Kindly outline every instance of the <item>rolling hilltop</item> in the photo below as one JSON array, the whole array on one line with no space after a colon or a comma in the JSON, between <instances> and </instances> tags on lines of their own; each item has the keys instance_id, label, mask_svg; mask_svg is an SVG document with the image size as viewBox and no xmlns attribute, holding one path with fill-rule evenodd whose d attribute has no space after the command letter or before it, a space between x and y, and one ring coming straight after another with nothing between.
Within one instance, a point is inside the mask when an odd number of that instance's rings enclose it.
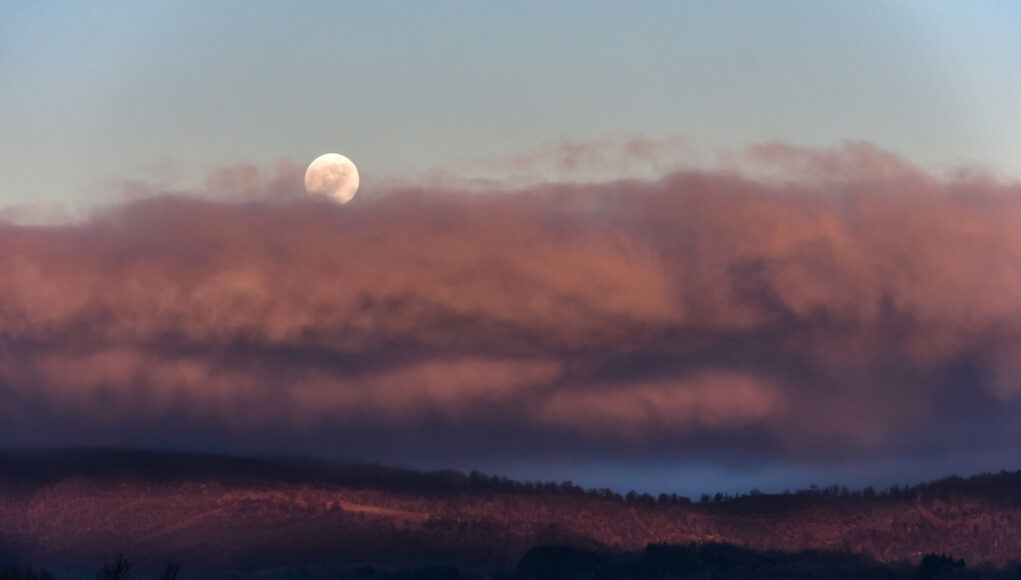
<instances>
[{"instance_id":1,"label":"rolling hilltop","mask_svg":"<svg viewBox=\"0 0 1021 580\"><path fill-rule=\"evenodd\" d=\"M621 496L605 490L584 490L569 484L530 484L450 471L425 473L361 464L323 463L116 450L68 450L0 453L0 555L21 562L52 566L91 565L119 550L144 563L174 559L205 569L260 567L316 562L343 564L378 563L416 565L455 562L471 566L511 567L532 547L557 544L606 553L640 552L650 543L682 544L725 543L749 550L821 550L862 555L880 562L917 564L925 553L949 553L971 564L1014 565L1021 556L1021 472L954 478L880 494L846 492L837 488L784 495L760 494L691 503L680 497Z\"/></svg>"}]
</instances>

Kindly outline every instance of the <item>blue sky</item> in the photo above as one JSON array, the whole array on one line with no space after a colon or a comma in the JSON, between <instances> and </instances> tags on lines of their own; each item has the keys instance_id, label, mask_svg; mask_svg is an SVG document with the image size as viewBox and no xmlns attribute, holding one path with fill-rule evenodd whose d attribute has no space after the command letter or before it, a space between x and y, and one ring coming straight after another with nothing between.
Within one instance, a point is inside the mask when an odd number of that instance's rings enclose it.
<instances>
[{"instance_id":1,"label":"blue sky","mask_svg":"<svg viewBox=\"0 0 1021 580\"><path fill-rule=\"evenodd\" d=\"M265 168L283 156L304 163L325 151L345 152L370 177L409 175L469 158L511 155L563 138L582 141L619 135L682 136L707 153L770 140L810 146L834 146L845 140L868 140L930 167L982 164L1005 175L1021 175L1021 119L1013 100L1021 89L1021 7L1015 2L580 2L325 2L317 3L144 1L30 2L2 0L0 14L0 205L43 203L87 204L108 196L111 182L135 178L167 186L192 184L215 166L246 162Z\"/></svg>"}]
</instances>

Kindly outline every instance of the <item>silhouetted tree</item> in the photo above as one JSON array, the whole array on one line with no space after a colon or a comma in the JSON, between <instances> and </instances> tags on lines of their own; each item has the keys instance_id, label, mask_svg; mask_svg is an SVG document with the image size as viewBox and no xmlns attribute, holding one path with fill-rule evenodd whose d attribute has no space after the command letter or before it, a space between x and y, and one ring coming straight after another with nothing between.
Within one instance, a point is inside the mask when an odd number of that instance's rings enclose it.
<instances>
[{"instance_id":1,"label":"silhouetted tree","mask_svg":"<svg viewBox=\"0 0 1021 580\"><path fill-rule=\"evenodd\" d=\"M180 570L180 563L178 562L171 561L166 564L162 573L155 578L155 580L177 580Z\"/></svg>"},{"instance_id":2,"label":"silhouetted tree","mask_svg":"<svg viewBox=\"0 0 1021 580\"><path fill-rule=\"evenodd\" d=\"M961 568L965 567L965 563L963 559L955 559L951 556L945 554L939 555L931 553L923 557L919 567L919 578L925 580L929 579L954 570L956 568Z\"/></svg>"},{"instance_id":3,"label":"silhouetted tree","mask_svg":"<svg viewBox=\"0 0 1021 580\"><path fill-rule=\"evenodd\" d=\"M580 486L576 486L572 481L565 481L560 484L560 493L567 495L571 495L582 494L584 490Z\"/></svg>"},{"instance_id":4,"label":"silhouetted tree","mask_svg":"<svg viewBox=\"0 0 1021 580\"><path fill-rule=\"evenodd\" d=\"M119 553L113 556L111 560L103 564L97 576L98 580L127 580L131 575L133 564L123 553Z\"/></svg>"}]
</instances>

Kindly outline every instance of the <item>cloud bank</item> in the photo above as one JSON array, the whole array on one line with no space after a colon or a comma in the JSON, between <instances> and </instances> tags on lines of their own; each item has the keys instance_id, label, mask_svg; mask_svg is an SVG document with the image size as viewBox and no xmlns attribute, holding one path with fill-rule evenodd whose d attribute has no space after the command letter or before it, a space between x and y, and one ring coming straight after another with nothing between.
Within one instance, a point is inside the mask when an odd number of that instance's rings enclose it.
<instances>
[{"instance_id":1,"label":"cloud bank","mask_svg":"<svg viewBox=\"0 0 1021 580\"><path fill-rule=\"evenodd\" d=\"M634 457L835 461L849 458L1016 446L1021 436L1013 418L1021 407L1021 186L976 175L936 177L866 143L822 152L769 143L729 157L717 171L679 171L654 180L538 185L499 194L424 186L371 191L344 207L305 200L300 193L300 169L285 163L269 174L245 166L215 170L201 192L160 192L135 185L133 200L105 209L82 223L39 226L0 224L0 437L12 444L133 444L329 454L385 461L471 461L478 458Z\"/></svg>"}]
</instances>

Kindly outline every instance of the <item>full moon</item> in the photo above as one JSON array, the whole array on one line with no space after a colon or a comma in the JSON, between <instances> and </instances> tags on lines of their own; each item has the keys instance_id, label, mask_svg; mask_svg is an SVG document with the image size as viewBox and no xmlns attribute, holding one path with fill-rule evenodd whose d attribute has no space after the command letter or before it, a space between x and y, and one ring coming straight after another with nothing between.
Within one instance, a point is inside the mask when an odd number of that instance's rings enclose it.
<instances>
[{"instance_id":1,"label":"full moon","mask_svg":"<svg viewBox=\"0 0 1021 580\"><path fill-rule=\"evenodd\" d=\"M356 166L345 156L334 153L328 153L317 158L308 166L304 180L306 192L309 196L329 198L341 204L349 202L357 192L359 185L359 176Z\"/></svg>"}]
</instances>

